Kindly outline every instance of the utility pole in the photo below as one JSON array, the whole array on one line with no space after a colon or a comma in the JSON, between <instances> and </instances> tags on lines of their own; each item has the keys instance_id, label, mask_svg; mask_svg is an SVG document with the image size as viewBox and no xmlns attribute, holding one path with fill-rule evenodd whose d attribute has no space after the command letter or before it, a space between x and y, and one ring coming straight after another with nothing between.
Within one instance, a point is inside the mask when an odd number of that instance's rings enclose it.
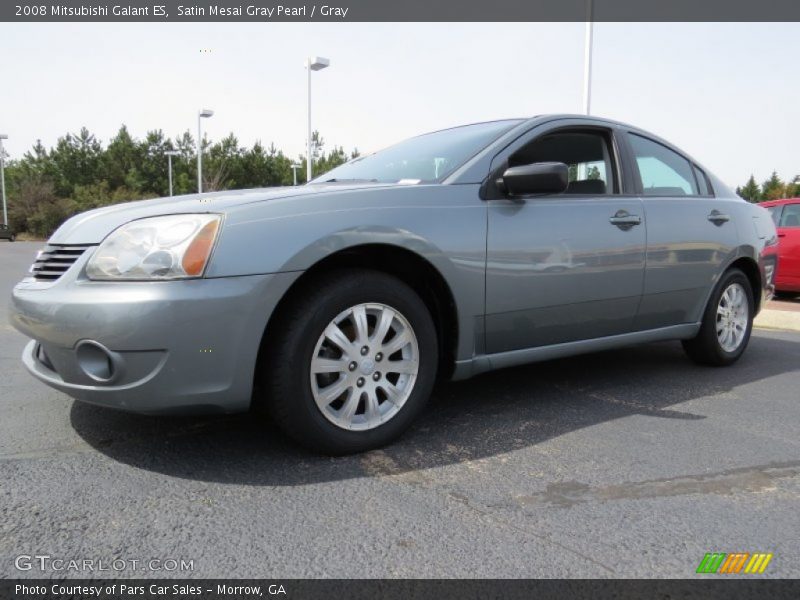
<instances>
[{"instance_id":1,"label":"utility pole","mask_svg":"<svg viewBox=\"0 0 800 600\"><path fill-rule=\"evenodd\" d=\"M197 151L197 167L198 189L198 193L202 193L202 119L212 117L214 113L213 110L203 109L198 112L198 128Z\"/></svg>"},{"instance_id":2,"label":"utility pole","mask_svg":"<svg viewBox=\"0 0 800 600\"><path fill-rule=\"evenodd\" d=\"M308 107L307 140L307 183L311 181L312 177L312 142L311 93L311 72L321 70L327 68L330 64L330 60L323 57L310 57L306 59L307 79Z\"/></svg>"},{"instance_id":3,"label":"utility pole","mask_svg":"<svg viewBox=\"0 0 800 600\"><path fill-rule=\"evenodd\" d=\"M173 179L172 156L179 156L181 153L178 151L173 150L171 151L166 151L165 153L168 158L168 168L169 190L169 196L172 197L173 195Z\"/></svg>"},{"instance_id":4,"label":"utility pole","mask_svg":"<svg viewBox=\"0 0 800 600\"><path fill-rule=\"evenodd\" d=\"M9 138L7 134L0 134L0 194L2 195L3 221L4 225L8 226L7 205L5 185L4 174L4 169L5 155L2 141Z\"/></svg>"},{"instance_id":5,"label":"utility pole","mask_svg":"<svg viewBox=\"0 0 800 600\"><path fill-rule=\"evenodd\" d=\"M587 15L585 35L584 70L583 103L583 107L585 115L590 115L591 111L591 90L592 68L593 34L593 0L587 0Z\"/></svg>"}]
</instances>

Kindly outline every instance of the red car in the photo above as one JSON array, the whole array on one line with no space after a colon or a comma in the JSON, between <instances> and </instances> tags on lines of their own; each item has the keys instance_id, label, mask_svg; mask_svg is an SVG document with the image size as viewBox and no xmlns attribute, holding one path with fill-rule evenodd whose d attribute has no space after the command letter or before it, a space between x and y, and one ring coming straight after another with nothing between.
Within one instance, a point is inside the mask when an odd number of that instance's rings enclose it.
<instances>
[{"instance_id":1,"label":"red car","mask_svg":"<svg viewBox=\"0 0 800 600\"><path fill-rule=\"evenodd\" d=\"M800 198L790 198L768 201L760 204L770 212L777 228L778 236L778 268L775 280L775 287L777 292L782 293L796 294L800 293Z\"/></svg>"}]
</instances>

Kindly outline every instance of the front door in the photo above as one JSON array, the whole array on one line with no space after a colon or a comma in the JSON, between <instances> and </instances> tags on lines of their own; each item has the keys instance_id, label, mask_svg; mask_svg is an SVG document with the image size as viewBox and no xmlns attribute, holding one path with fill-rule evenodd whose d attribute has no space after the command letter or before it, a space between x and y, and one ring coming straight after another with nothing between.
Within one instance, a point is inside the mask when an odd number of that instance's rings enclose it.
<instances>
[{"instance_id":1,"label":"front door","mask_svg":"<svg viewBox=\"0 0 800 600\"><path fill-rule=\"evenodd\" d=\"M589 129L572 128L552 129L533 136L509 156L507 166L544 162L561 162L569 165L570 185L564 194L514 199L489 200L488 219L486 293L486 342L488 354L631 332L643 285L645 236L642 202L637 196L621 194L619 161L611 130L594 127Z\"/></svg>"}]
</instances>

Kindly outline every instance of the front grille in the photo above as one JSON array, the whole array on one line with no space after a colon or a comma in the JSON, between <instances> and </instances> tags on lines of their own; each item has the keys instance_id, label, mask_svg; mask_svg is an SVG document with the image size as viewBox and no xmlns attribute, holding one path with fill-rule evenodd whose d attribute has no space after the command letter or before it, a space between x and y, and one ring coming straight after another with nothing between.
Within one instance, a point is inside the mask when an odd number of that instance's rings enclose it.
<instances>
[{"instance_id":1,"label":"front grille","mask_svg":"<svg viewBox=\"0 0 800 600\"><path fill-rule=\"evenodd\" d=\"M49 244L38 253L35 261L29 270L37 281L55 281L69 269L86 250L91 244L79 245Z\"/></svg>"}]
</instances>

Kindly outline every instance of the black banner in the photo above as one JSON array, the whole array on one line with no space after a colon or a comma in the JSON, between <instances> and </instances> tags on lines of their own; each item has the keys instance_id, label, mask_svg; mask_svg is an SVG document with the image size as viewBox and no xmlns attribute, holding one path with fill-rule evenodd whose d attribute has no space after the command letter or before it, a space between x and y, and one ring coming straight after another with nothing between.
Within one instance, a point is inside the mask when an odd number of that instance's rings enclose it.
<instances>
[{"instance_id":1,"label":"black banner","mask_svg":"<svg viewBox=\"0 0 800 600\"><path fill-rule=\"evenodd\" d=\"M386 599L485 600L489 599L518 600L563 600L640 598L649 600L725 598L729 600L746 599L795 599L800 597L800 580L756 580L738 576L727 578L684 580L283 580L244 580L103 580L80 579L66 580L0 580L0 598L19 600L61 600L76 599L127 600L180 599L215 600L222 599L253 600L258 598L300 600L373 600Z\"/></svg>"},{"instance_id":2,"label":"black banner","mask_svg":"<svg viewBox=\"0 0 800 600\"><path fill-rule=\"evenodd\" d=\"M293 0L138 0L122 0L118 3L101 0L4 0L0 5L0 21L17 22L324 22L561 22L591 20L601 22L682 22L696 21L729 22L800 21L800 2L796 0L484 0L331 0L330 4Z\"/></svg>"}]
</instances>

